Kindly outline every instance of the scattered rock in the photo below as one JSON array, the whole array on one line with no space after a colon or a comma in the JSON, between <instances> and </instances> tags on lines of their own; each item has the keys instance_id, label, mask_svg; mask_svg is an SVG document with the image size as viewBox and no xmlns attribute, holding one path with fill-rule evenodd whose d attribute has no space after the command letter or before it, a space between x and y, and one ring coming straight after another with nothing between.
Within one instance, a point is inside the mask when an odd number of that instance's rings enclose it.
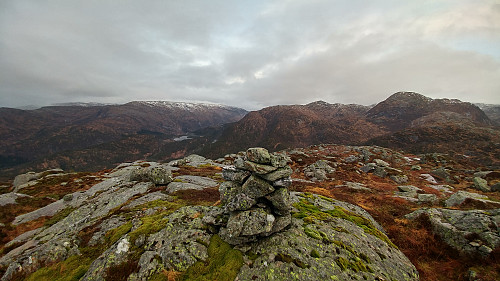
<instances>
[{"instance_id":1,"label":"scattered rock","mask_svg":"<svg viewBox=\"0 0 500 281\"><path fill-rule=\"evenodd\" d=\"M491 186L491 191L496 192L500 192L500 182L498 182L494 184Z\"/></svg>"},{"instance_id":2,"label":"scattered rock","mask_svg":"<svg viewBox=\"0 0 500 281\"><path fill-rule=\"evenodd\" d=\"M454 182L451 178L451 176L448 170L443 167L440 167L440 168L432 170L431 173L431 175L449 183L453 183Z\"/></svg>"},{"instance_id":3,"label":"scattered rock","mask_svg":"<svg viewBox=\"0 0 500 281\"><path fill-rule=\"evenodd\" d=\"M335 173L335 169L329 165L329 162L325 160L318 160L318 161L308 166L304 169L304 174L309 178L314 181L321 181L326 180L329 178L329 174Z\"/></svg>"},{"instance_id":4,"label":"scattered rock","mask_svg":"<svg viewBox=\"0 0 500 281\"><path fill-rule=\"evenodd\" d=\"M449 197L445 202L445 206L448 207L456 206L461 204L465 201L468 200L474 202L474 201L485 204L498 205L500 208L500 202L493 201L489 200L487 196L475 193L472 193L464 191L458 191Z\"/></svg>"},{"instance_id":5,"label":"scattered rock","mask_svg":"<svg viewBox=\"0 0 500 281\"><path fill-rule=\"evenodd\" d=\"M437 202L438 200L437 196L434 194L418 194L418 202L421 203L430 203L432 204Z\"/></svg>"},{"instance_id":6,"label":"scattered rock","mask_svg":"<svg viewBox=\"0 0 500 281\"><path fill-rule=\"evenodd\" d=\"M358 190L371 191L371 189L366 187L366 185L361 183L351 182L347 182L349 181L345 182L343 183L345 184L336 186L337 187L343 187L355 190Z\"/></svg>"},{"instance_id":7,"label":"scattered rock","mask_svg":"<svg viewBox=\"0 0 500 281\"><path fill-rule=\"evenodd\" d=\"M28 173L17 175L19 176L16 176L13 182L13 184L14 188L18 188L18 187L27 183L30 181L38 179L42 176L42 173L28 172Z\"/></svg>"},{"instance_id":8,"label":"scattered rock","mask_svg":"<svg viewBox=\"0 0 500 281\"><path fill-rule=\"evenodd\" d=\"M486 180L479 177L474 177L473 182L473 187L478 190L485 192L490 192L491 190L491 189L488 185L487 181Z\"/></svg>"},{"instance_id":9,"label":"scattered rock","mask_svg":"<svg viewBox=\"0 0 500 281\"><path fill-rule=\"evenodd\" d=\"M135 167L130 173L130 181L137 181L144 182L149 181L157 185L167 185L173 180L171 171L162 166L151 166L147 167Z\"/></svg>"},{"instance_id":10,"label":"scattered rock","mask_svg":"<svg viewBox=\"0 0 500 281\"><path fill-rule=\"evenodd\" d=\"M408 176L404 175L393 175L391 176L390 177L391 181L392 180L398 184L402 184L408 182Z\"/></svg>"},{"instance_id":11,"label":"scattered rock","mask_svg":"<svg viewBox=\"0 0 500 281\"><path fill-rule=\"evenodd\" d=\"M380 159L375 159L373 160L376 165L382 167L390 167L390 164L385 161L384 161Z\"/></svg>"},{"instance_id":12,"label":"scattered rock","mask_svg":"<svg viewBox=\"0 0 500 281\"><path fill-rule=\"evenodd\" d=\"M16 199L23 197L31 197L31 196L24 194L12 192L4 194L2 194L0 196L0 206L3 206L11 204L17 204L16 201Z\"/></svg>"},{"instance_id":13,"label":"scattered rock","mask_svg":"<svg viewBox=\"0 0 500 281\"><path fill-rule=\"evenodd\" d=\"M489 211L477 210L472 210L468 211L434 208L424 208L406 215L407 219L415 219L423 215L427 216L432 226L434 233L441 237L443 241L463 254L471 256L486 256L491 252L487 249L494 249L500 246L500 234L498 230L498 224L500 217L500 209L488 210Z\"/></svg>"},{"instance_id":14,"label":"scattered rock","mask_svg":"<svg viewBox=\"0 0 500 281\"><path fill-rule=\"evenodd\" d=\"M428 174L422 174L419 176L428 182L432 184L438 184L438 183L434 177L432 175Z\"/></svg>"}]
</instances>

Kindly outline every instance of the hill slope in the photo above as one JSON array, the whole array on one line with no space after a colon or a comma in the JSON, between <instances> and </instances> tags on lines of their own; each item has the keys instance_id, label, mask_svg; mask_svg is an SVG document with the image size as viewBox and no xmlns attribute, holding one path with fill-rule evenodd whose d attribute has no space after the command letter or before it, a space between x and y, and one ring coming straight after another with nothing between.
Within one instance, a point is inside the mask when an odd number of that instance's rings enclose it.
<instances>
[{"instance_id":1,"label":"hill slope","mask_svg":"<svg viewBox=\"0 0 500 281\"><path fill-rule=\"evenodd\" d=\"M189 134L202 128L237 121L247 113L244 109L212 104L179 103L173 102L144 102L140 101L120 105L88 106L51 106L29 111L6 108L0 108L0 168L3 173L16 173L28 167L37 168L61 167L67 169L101 169L124 161L141 159L150 156L152 152L166 150L172 153L186 150L182 145L174 141L173 138Z\"/></svg>"}]
</instances>

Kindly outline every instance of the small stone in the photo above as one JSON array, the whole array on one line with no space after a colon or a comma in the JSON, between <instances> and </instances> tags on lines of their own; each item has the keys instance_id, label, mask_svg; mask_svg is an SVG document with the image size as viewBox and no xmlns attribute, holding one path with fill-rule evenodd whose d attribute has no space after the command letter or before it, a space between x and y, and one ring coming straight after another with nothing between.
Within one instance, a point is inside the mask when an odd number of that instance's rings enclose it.
<instances>
[{"instance_id":1,"label":"small stone","mask_svg":"<svg viewBox=\"0 0 500 281\"><path fill-rule=\"evenodd\" d=\"M500 182L498 182L494 184L491 186L491 191L496 192L500 192Z\"/></svg>"},{"instance_id":2,"label":"small stone","mask_svg":"<svg viewBox=\"0 0 500 281\"><path fill-rule=\"evenodd\" d=\"M412 170L418 171L422 169L420 165L412 165L411 167L411 171Z\"/></svg>"},{"instance_id":3,"label":"small stone","mask_svg":"<svg viewBox=\"0 0 500 281\"><path fill-rule=\"evenodd\" d=\"M72 200L73 198L73 194L67 194L63 197L63 201L68 202Z\"/></svg>"},{"instance_id":4,"label":"small stone","mask_svg":"<svg viewBox=\"0 0 500 281\"><path fill-rule=\"evenodd\" d=\"M471 245L473 247L480 247L480 244L477 242L473 242L475 241L469 243L469 245Z\"/></svg>"},{"instance_id":5,"label":"small stone","mask_svg":"<svg viewBox=\"0 0 500 281\"><path fill-rule=\"evenodd\" d=\"M375 159L373 160L377 166L385 167L389 167L390 165L390 164L383 160L379 159Z\"/></svg>"},{"instance_id":6,"label":"small stone","mask_svg":"<svg viewBox=\"0 0 500 281\"><path fill-rule=\"evenodd\" d=\"M273 186L276 187L283 187L288 188L292 183L293 182L291 178L289 177L287 178L280 179L278 180L273 182Z\"/></svg>"},{"instance_id":7,"label":"small stone","mask_svg":"<svg viewBox=\"0 0 500 281\"><path fill-rule=\"evenodd\" d=\"M413 192L421 191L423 190L419 188L411 185L406 185L404 186L398 186L399 191L404 192L410 192L414 191Z\"/></svg>"},{"instance_id":8,"label":"small stone","mask_svg":"<svg viewBox=\"0 0 500 281\"><path fill-rule=\"evenodd\" d=\"M387 172L384 167L379 167L381 166L377 167L376 167L374 172L372 173L375 175L379 177L383 178L387 176Z\"/></svg>"},{"instance_id":9,"label":"small stone","mask_svg":"<svg viewBox=\"0 0 500 281\"><path fill-rule=\"evenodd\" d=\"M478 251L484 256L487 256L494 250L489 247L485 245L483 245L479 247Z\"/></svg>"},{"instance_id":10,"label":"small stone","mask_svg":"<svg viewBox=\"0 0 500 281\"><path fill-rule=\"evenodd\" d=\"M264 196L274 191L275 190L273 186L264 180L254 175L253 175L249 177L249 178L242 186L242 192L249 196L251 198L252 198L256 199Z\"/></svg>"},{"instance_id":11,"label":"small stone","mask_svg":"<svg viewBox=\"0 0 500 281\"><path fill-rule=\"evenodd\" d=\"M438 183L434 177L432 175L428 174L422 174L419 176L428 182L432 184L438 184Z\"/></svg>"},{"instance_id":12,"label":"small stone","mask_svg":"<svg viewBox=\"0 0 500 281\"><path fill-rule=\"evenodd\" d=\"M390 179L399 184L402 184L407 182L408 181L408 177L405 175L393 175L389 177L391 178Z\"/></svg>"},{"instance_id":13,"label":"small stone","mask_svg":"<svg viewBox=\"0 0 500 281\"><path fill-rule=\"evenodd\" d=\"M246 154L247 160L248 160L255 163L262 164L270 164L271 162L271 157L267 149L259 147L255 147L257 148L251 148L247 149Z\"/></svg>"},{"instance_id":14,"label":"small stone","mask_svg":"<svg viewBox=\"0 0 500 281\"><path fill-rule=\"evenodd\" d=\"M436 195L434 194L418 194L418 197L419 203L435 203L438 199Z\"/></svg>"},{"instance_id":15,"label":"small stone","mask_svg":"<svg viewBox=\"0 0 500 281\"><path fill-rule=\"evenodd\" d=\"M491 189L488 185L487 181L486 180L479 177L474 177L473 181L473 185L475 189L485 192L490 192L491 190Z\"/></svg>"},{"instance_id":16,"label":"small stone","mask_svg":"<svg viewBox=\"0 0 500 281\"><path fill-rule=\"evenodd\" d=\"M438 178L447 182L453 182L453 180L451 180L451 176L448 170L443 167L441 167L437 169L431 171L431 175L432 175Z\"/></svg>"},{"instance_id":17,"label":"small stone","mask_svg":"<svg viewBox=\"0 0 500 281\"><path fill-rule=\"evenodd\" d=\"M274 182L280 179L290 177L288 176L292 175L293 171L289 166L287 166L283 168L280 168L277 170L268 174L260 175L260 177L268 181Z\"/></svg>"},{"instance_id":18,"label":"small stone","mask_svg":"<svg viewBox=\"0 0 500 281\"><path fill-rule=\"evenodd\" d=\"M377 167L375 163L369 163L360 168L360 170L364 172L364 173L368 173L376 169L376 167Z\"/></svg>"}]
</instances>

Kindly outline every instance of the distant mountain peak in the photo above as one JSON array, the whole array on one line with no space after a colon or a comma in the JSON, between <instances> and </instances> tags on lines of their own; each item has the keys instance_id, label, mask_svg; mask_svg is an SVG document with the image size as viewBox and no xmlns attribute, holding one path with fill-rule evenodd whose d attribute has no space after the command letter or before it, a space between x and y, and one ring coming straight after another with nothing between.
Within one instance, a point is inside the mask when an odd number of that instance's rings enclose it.
<instances>
[{"instance_id":1,"label":"distant mountain peak","mask_svg":"<svg viewBox=\"0 0 500 281\"><path fill-rule=\"evenodd\" d=\"M317 100L319 101L310 102L312 103L307 104L307 106L326 106L331 105L331 104L322 100Z\"/></svg>"},{"instance_id":2,"label":"distant mountain peak","mask_svg":"<svg viewBox=\"0 0 500 281\"><path fill-rule=\"evenodd\" d=\"M386 101L398 101L402 100L406 101L410 100L414 101L418 100L428 102L430 102L434 99L425 96L421 94L414 92L399 92L395 93L386 99Z\"/></svg>"}]
</instances>

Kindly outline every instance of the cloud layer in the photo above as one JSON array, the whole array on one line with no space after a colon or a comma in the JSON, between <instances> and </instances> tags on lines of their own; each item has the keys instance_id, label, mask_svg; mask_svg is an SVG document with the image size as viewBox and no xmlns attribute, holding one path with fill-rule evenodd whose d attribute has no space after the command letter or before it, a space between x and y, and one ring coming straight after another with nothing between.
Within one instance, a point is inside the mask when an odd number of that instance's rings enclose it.
<instances>
[{"instance_id":1,"label":"cloud layer","mask_svg":"<svg viewBox=\"0 0 500 281\"><path fill-rule=\"evenodd\" d=\"M370 104L380 101L396 91L416 91L433 98L450 97L473 102L500 103L500 4L494 0L477 1L471 0L368 1L352 0L337 1L325 0L304 1L294 0L259 1L199 0L171 1L106 1L100 0L74 1L5 0L0 3L0 106L46 105L53 103L81 101L121 103L133 100L161 100L210 101L254 109L269 105L305 103L320 99L330 102Z\"/></svg>"}]
</instances>

